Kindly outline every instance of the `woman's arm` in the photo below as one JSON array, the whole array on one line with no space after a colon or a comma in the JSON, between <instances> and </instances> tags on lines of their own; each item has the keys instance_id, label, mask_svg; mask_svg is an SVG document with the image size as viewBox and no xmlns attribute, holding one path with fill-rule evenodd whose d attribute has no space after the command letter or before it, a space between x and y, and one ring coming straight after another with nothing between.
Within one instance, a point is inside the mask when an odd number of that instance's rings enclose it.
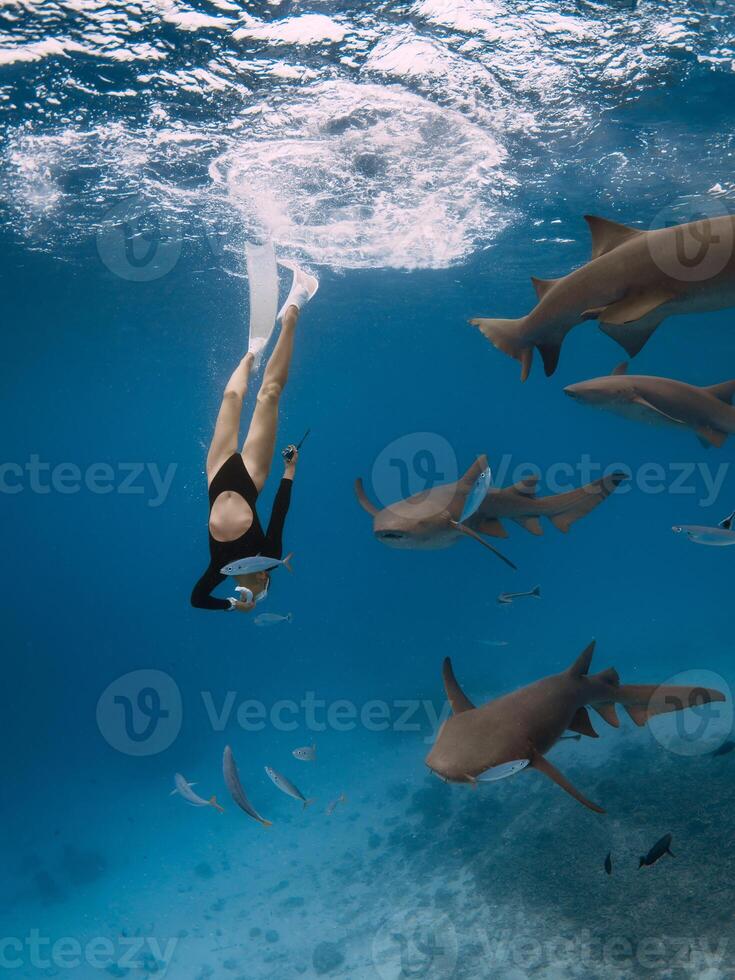
<instances>
[{"instance_id":1,"label":"woman's arm","mask_svg":"<svg viewBox=\"0 0 735 980\"><path fill-rule=\"evenodd\" d=\"M232 607L229 599L219 599L211 595L212 591L222 582L226 580L226 576L218 572L216 567L210 566L194 587L191 596L191 605L196 608L212 610L228 610Z\"/></svg>"},{"instance_id":2,"label":"woman's arm","mask_svg":"<svg viewBox=\"0 0 735 980\"><path fill-rule=\"evenodd\" d=\"M278 559L282 557L283 547L282 538L286 518L290 504L298 454L294 446L288 448L294 451L291 458L285 461L284 476L279 486L274 502L268 527L266 533L266 540L263 550L263 554Z\"/></svg>"}]
</instances>

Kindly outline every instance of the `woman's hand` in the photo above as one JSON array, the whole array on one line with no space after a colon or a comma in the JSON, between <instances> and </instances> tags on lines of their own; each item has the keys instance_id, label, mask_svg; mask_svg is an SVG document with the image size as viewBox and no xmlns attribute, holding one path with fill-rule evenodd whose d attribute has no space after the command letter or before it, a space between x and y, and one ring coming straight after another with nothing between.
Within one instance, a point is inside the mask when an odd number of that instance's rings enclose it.
<instances>
[{"instance_id":1,"label":"woman's hand","mask_svg":"<svg viewBox=\"0 0 735 980\"><path fill-rule=\"evenodd\" d=\"M288 450L291 454L291 458L284 461L284 478L293 480L296 470L296 465L298 460L299 452L295 445L289 445Z\"/></svg>"},{"instance_id":2,"label":"woman's hand","mask_svg":"<svg viewBox=\"0 0 735 980\"><path fill-rule=\"evenodd\" d=\"M239 600L234 603L232 607L233 611L244 612L250 612L256 607L254 602L247 603Z\"/></svg>"}]
</instances>

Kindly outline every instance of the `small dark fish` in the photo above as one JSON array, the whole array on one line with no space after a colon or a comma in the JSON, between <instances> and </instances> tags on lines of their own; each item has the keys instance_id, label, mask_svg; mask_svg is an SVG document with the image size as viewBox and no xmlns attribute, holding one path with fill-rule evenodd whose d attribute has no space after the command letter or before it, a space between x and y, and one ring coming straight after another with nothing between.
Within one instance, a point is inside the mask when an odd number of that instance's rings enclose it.
<instances>
[{"instance_id":1,"label":"small dark fish","mask_svg":"<svg viewBox=\"0 0 735 980\"><path fill-rule=\"evenodd\" d=\"M639 869L644 866L651 866L662 857L666 854L674 857L673 853L669 850L672 839L672 834L667 834L654 844L653 846L645 856L641 856L639 862Z\"/></svg>"},{"instance_id":2,"label":"small dark fish","mask_svg":"<svg viewBox=\"0 0 735 980\"><path fill-rule=\"evenodd\" d=\"M605 859L604 868L607 874L610 875L612 874L612 867L611 852L609 852Z\"/></svg>"},{"instance_id":3,"label":"small dark fish","mask_svg":"<svg viewBox=\"0 0 735 980\"><path fill-rule=\"evenodd\" d=\"M711 753L709 753L713 756L720 756L725 755L731 752L735 747L735 741L728 740Z\"/></svg>"}]
</instances>

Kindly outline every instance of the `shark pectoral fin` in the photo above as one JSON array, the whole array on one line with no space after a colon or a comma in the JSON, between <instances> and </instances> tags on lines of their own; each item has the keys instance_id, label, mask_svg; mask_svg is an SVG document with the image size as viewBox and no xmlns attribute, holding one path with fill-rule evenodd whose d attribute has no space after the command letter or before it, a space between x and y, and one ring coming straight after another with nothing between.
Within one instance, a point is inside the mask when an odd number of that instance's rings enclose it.
<instances>
[{"instance_id":1,"label":"shark pectoral fin","mask_svg":"<svg viewBox=\"0 0 735 980\"><path fill-rule=\"evenodd\" d=\"M483 518L474 523L474 528L477 532L491 536L501 538L508 538L508 532L502 524L500 520L495 518Z\"/></svg>"},{"instance_id":2,"label":"shark pectoral fin","mask_svg":"<svg viewBox=\"0 0 735 980\"><path fill-rule=\"evenodd\" d=\"M597 712L603 720L613 727L618 728L620 723L616 713L614 703L604 703L602 704L594 704L590 706L593 710Z\"/></svg>"},{"instance_id":3,"label":"shark pectoral fin","mask_svg":"<svg viewBox=\"0 0 735 980\"><path fill-rule=\"evenodd\" d=\"M604 814L604 810L584 797L552 764L539 753L535 753L531 761L531 766L548 777L584 806L597 813Z\"/></svg>"},{"instance_id":4,"label":"shark pectoral fin","mask_svg":"<svg viewBox=\"0 0 735 980\"><path fill-rule=\"evenodd\" d=\"M587 223L592 237L592 258L595 259L609 252L626 241L643 233L642 231L611 220L591 215L584 215L584 219Z\"/></svg>"},{"instance_id":5,"label":"shark pectoral fin","mask_svg":"<svg viewBox=\"0 0 735 980\"><path fill-rule=\"evenodd\" d=\"M641 395L637 395L631 399L632 402L662 418L677 425L681 425L685 424L683 421L672 416L654 405Z\"/></svg>"},{"instance_id":6,"label":"shark pectoral fin","mask_svg":"<svg viewBox=\"0 0 735 980\"><path fill-rule=\"evenodd\" d=\"M710 426L699 426L695 430L701 444L706 448L713 446L719 448L723 446L727 438L727 434Z\"/></svg>"},{"instance_id":7,"label":"shark pectoral fin","mask_svg":"<svg viewBox=\"0 0 735 980\"><path fill-rule=\"evenodd\" d=\"M467 711L472 710L476 707L467 697L459 685L454 674L450 658L446 657L443 663L442 671L445 690L447 698L454 714L458 714Z\"/></svg>"},{"instance_id":8,"label":"shark pectoral fin","mask_svg":"<svg viewBox=\"0 0 735 980\"><path fill-rule=\"evenodd\" d=\"M474 531L468 527L455 521L451 521L451 525L459 532L464 534L478 541L479 543L492 552L502 561L515 570L517 570L517 566L512 561L506 557L499 551L485 541Z\"/></svg>"},{"instance_id":9,"label":"shark pectoral fin","mask_svg":"<svg viewBox=\"0 0 735 980\"><path fill-rule=\"evenodd\" d=\"M647 317L656 310L675 298L675 294L668 290L657 288L653 288L648 290L639 292L633 292L622 299L607 306L598 313L598 317L604 324L621 325L630 325Z\"/></svg>"},{"instance_id":10,"label":"shark pectoral fin","mask_svg":"<svg viewBox=\"0 0 735 980\"><path fill-rule=\"evenodd\" d=\"M586 708L582 706L576 712L572 720L567 727L568 730L575 732L579 734L594 738L599 738L598 734L593 727Z\"/></svg>"},{"instance_id":11,"label":"shark pectoral fin","mask_svg":"<svg viewBox=\"0 0 735 980\"><path fill-rule=\"evenodd\" d=\"M512 518L514 522L532 534L539 536L543 535L543 529L538 517L533 516L531 517L522 517Z\"/></svg>"},{"instance_id":12,"label":"shark pectoral fin","mask_svg":"<svg viewBox=\"0 0 735 980\"><path fill-rule=\"evenodd\" d=\"M665 317L661 314L656 313L635 322L619 324L609 322L601 315L606 311L603 311L597 315L601 317L600 330L624 348L629 357L635 357L646 344Z\"/></svg>"}]
</instances>

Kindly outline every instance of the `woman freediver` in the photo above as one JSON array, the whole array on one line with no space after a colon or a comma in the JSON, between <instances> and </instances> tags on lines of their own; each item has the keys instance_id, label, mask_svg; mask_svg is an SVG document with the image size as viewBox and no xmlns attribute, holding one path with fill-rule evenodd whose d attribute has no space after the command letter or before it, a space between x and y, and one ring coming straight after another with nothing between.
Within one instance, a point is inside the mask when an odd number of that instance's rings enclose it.
<instances>
[{"instance_id":1,"label":"woman freediver","mask_svg":"<svg viewBox=\"0 0 735 980\"><path fill-rule=\"evenodd\" d=\"M242 452L237 451L242 406L254 361L254 354L249 352L234 371L225 389L206 463L209 503L209 531L210 565L192 590L191 605L201 609L249 612L267 595L270 578L267 570L236 576L238 597L218 599L210 593L228 577L220 571L226 564L257 555L274 559L274 565L281 560L283 527L289 507L298 454L296 446L290 446L284 456L284 474L277 492L267 530L263 531L256 509L257 498L269 475L275 450L280 398L288 378L296 327L301 310L317 291L319 281L292 263L280 262L293 271L293 282L287 299L278 315L282 329L266 368Z\"/></svg>"}]
</instances>

